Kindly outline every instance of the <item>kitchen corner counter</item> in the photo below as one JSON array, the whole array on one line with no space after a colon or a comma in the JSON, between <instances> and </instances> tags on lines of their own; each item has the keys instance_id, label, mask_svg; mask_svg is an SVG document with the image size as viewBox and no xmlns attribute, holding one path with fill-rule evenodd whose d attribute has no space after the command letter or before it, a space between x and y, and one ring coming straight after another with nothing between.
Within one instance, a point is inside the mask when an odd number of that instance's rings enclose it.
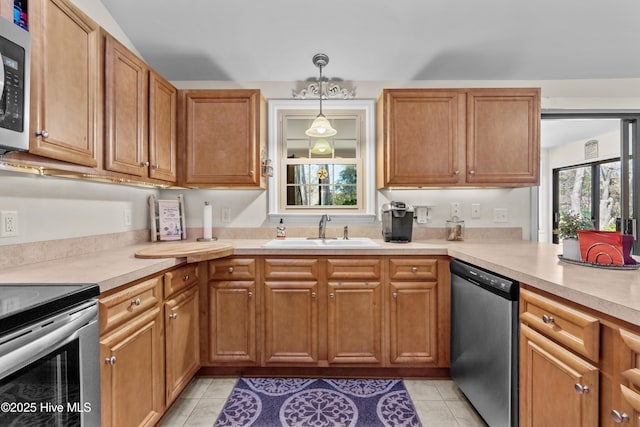
<instances>
[{"instance_id":1,"label":"kitchen corner counter","mask_svg":"<svg viewBox=\"0 0 640 427\"><path fill-rule=\"evenodd\" d=\"M399 256L410 255L451 256L516 280L531 286L633 324L640 326L640 270L618 271L564 263L557 258L561 246L522 240L487 240L452 242L441 240L417 241L405 244L389 243L377 239L378 247L364 249L265 249L261 247L268 239L224 239L219 242L232 244L234 256L294 255L310 255ZM80 256L4 269L0 274L0 283L97 283L103 292L187 262L187 258L160 258L150 259L136 258L134 254L152 244L148 242L140 244L84 254Z\"/></svg>"}]
</instances>

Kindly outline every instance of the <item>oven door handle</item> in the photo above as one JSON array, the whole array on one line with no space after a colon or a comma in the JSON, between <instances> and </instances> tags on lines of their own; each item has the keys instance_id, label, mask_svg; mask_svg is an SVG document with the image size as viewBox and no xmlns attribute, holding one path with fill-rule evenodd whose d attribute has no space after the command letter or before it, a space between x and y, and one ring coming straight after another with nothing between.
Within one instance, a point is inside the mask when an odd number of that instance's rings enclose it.
<instances>
[{"instance_id":1,"label":"oven door handle","mask_svg":"<svg viewBox=\"0 0 640 427\"><path fill-rule=\"evenodd\" d=\"M63 325L55 325L53 330L47 332L45 327L41 328L41 336L34 339L31 334L27 334L15 340L15 347L6 354L0 355L0 380L35 361L59 347L73 340L80 335L83 327L92 321L96 321L97 313L95 302L88 307L82 310L68 315L68 318Z\"/></svg>"}]
</instances>

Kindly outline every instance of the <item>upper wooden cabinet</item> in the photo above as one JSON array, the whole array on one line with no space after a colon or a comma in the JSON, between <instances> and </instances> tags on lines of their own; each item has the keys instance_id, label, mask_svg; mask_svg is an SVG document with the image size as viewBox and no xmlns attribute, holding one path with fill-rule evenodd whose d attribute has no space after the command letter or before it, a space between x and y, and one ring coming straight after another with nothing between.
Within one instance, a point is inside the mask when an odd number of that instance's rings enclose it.
<instances>
[{"instance_id":1,"label":"upper wooden cabinet","mask_svg":"<svg viewBox=\"0 0 640 427\"><path fill-rule=\"evenodd\" d=\"M253 187L265 188L266 182L260 173L261 153L265 148L266 124L266 104L259 90L178 90L180 122L180 159L181 171L178 184L190 187Z\"/></svg>"},{"instance_id":2,"label":"upper wooden cabinet","mask_svg":"<svg viewBox=\"0 0 640 427\"><path fill-rule=\"evenodd\" d=\"M378 101L377 108L377 188L398 187L453 186L479 186L508 187L538 185L539 179L539 146L540 90L536 88L516 89L385 89Z\"/></svg>"},{"instance_id":3,"label":"upper wooden cabinet","mask_svg":"<svg viewBox=\"0 0 640 427\"><path fill-rule=\"evenodd\" d=\"M147 136L148 116L148 68L145 63L110 35L106 35L105 48L105 135L104 143L105 149L105 169L112 171L138 176L146 176L149 164L148 157L148 140Z\"/></svg>"},{"instance_id":4,"label":"upper wooden cabinet","mask_svg":"<svg viewBox=\"0 0 640 427\"><path fill-rule=\"evenodd\" d=\"M100 27L69 2L62 0L29 1L30 31L32 35L31 110L31 134L29 151L34 154L68 162L93 167L98 166L98 149L101 145L102 126L101 59Z\"/></svg>"},{"instance_id":5,"label":"upper wooden cabinet","mask_svg":"<svg viewBox=\"0 0 640 427\"><path fill-rule=\"evenodd\" d=\"M149 70L149 157L150 167L148 177L167 181L175 182L177 177L177 91L175 87L153 70Z\"/></svg>"}]
</instances>

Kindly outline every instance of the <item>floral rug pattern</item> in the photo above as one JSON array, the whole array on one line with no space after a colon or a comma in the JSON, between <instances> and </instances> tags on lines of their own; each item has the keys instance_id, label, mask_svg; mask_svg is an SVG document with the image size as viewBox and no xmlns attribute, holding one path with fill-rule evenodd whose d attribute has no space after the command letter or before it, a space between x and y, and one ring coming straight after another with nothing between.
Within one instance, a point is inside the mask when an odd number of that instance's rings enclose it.
<instances>
[{"instance_id":1,"label":"floral rug pattern","mask_svg":"<svg viewBox=\"0 0 640 427\"><path fill-rule=\"evenodd\" d=\"M289 378L240 378L234 388L216 422L214 427L277 427L376 427L417 427L421 424L407 390L401 380L361 379L311 379Z\"/></svg>"}]
</instances>

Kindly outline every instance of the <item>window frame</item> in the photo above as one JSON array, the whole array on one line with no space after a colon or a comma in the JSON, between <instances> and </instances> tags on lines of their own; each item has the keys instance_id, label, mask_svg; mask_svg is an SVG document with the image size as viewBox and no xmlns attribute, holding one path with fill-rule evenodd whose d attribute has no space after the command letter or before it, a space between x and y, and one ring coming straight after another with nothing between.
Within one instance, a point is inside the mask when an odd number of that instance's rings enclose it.
<instances>
[{"instance_id":1,"label":"window frame","mask_svg":"<svg viewBox=\"0 0 640 427\"><path fill-rule=\"evenodd\" d=\"M371 99L355 100L323 100L323 112L338 111L361 110L364 114L364 121L361 133L364 139L360 147L363 151L354 161L360 162L362 166L358 173L362 175L362 210L349 212L344 206L320 206L316 209L295 207L286 209L286 201L282 202L281 199L286 192L282 191L281 186L283 181L281 177L282 171L281 152L283 148L282 139L283 138L281 112L289 110L295 110L304 115L308 114L317 115L319 108L318 99L300 100L284 100L276 99L268 101L268 156L271 160L273 168L273 176L269 177L268 194L268 217L271 222L277 222L281 218L285 218L289 222L306 222L322 214L328 214L343 222L374 222L376 217L375 208L376 193L375 182L375 129L375 100Z\"/></svg>"}]
</instances>

